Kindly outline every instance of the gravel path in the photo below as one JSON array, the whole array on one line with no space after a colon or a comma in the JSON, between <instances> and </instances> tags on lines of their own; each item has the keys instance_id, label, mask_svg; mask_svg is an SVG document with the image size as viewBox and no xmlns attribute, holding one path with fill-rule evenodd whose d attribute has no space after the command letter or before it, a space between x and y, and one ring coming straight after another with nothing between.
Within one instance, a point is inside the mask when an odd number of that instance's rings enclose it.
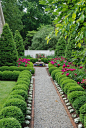
<instances>
[{"instance_id":1,"label":"gravel path","mask_svg":"<svg viewBox=\"0 0 86 128\"><path fill-rule=\"evenodd\" d=\"M73 128L73 127L68 116L67 115L67 114L64 108L56 91L50 79L50 75L49 77L48 75L45 67L35 67L35 103L34 108L35 106L34 112L35 116L34 114L34 128Z\"/></svg>"}]
</instances>

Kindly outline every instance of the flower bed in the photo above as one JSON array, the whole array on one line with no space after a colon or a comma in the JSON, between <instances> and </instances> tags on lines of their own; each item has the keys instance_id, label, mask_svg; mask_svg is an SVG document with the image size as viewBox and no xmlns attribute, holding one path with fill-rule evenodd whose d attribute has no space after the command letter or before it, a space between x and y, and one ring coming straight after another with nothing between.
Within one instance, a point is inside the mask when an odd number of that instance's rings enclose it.
<instances>
[{"instance_id":1,"label":"flower bed","mask_svg":"<svg viewBox=\"0 0 86 128\"><path fill-rule=\"evenodd\" d=\"M79 122L81 121L84 125L85 127L86 123L86 111L85 113L86 108L86 104L85 100L83 100L85 99L86 95L86 73L83 66L82 65L78 67L74 66L72 62L68 62L66 58L60 57L62 58L55 58L49 62L48 67L49 65L49 71L53 79L54 80L55 80L56 85L60 93L64 98L66 105L69 100L69 105L72 104L72 110L70 108L70 112L71 114L73 109L73 113L74 111L75 110L77 114L79 114L80 117L77 119L73 121L80 123ZM66 98L63 96L66 95ZM82 98L84 97L84 99Z\"/></svg>"}]
</instances>

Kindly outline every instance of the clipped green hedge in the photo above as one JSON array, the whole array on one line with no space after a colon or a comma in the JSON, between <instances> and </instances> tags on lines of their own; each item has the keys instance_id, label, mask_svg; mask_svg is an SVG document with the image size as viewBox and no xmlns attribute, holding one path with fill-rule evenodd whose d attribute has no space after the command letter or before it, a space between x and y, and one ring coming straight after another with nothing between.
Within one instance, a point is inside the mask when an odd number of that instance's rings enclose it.
<instances>
[{"instance_id":1,"label":"clipped green hedge","mask_svg":"<svg viewBox=\"0 0 86 128\"><path fill-rule=\"evenodd\" d=\"M24 116L20 108L19 108L15 106L7 106L9 107L2 108L2 110L0 112L0 119L4 118L8 118L11 117L16 118L19 122L19 123L23 124L21 123L24 123Z\"/></svg>"},{"instance_id":2,"label":"clipped green hedge","mask_svg":"<svg viewBox=\"0 0 86 128\"><path fill-rule=\"evenodd\" d=\"M84 125L84 121L86 123L84 120L84 116L86 119L86 102L85 104L81 106L80 111L80 120ZM86 125L86 124L85 123L85 125Z\"/></svg>"},{"instance_id":3,"label":"clipped green hedge","mask_svg":"<svg viewBox=\"0 0 86 128\"><path fill-rule=\"evenodd\" d=\"M62 80L61 84L61 88L64 89L65 85L68 83L77 83L77 82L71 79L70 79L67 77L64 81Z\"/></svg>"},{"instance_id":4,"label":"clipped green hedge","mask_svg":"<svg viewBox=\"0 0 86 128\"><path fill-rule=\"evenodd\" d=\"M4 118L0 120L0 127L3 128L22 128L20 123L18 122L19 121L14 118Z\"/></svg>"},{"instance_id":5,"label":"clipped green hedge","mask_svg":"<svg viewBox=\"0 0 86 128\"><path fill-rule=\"evenodd\" d=\"M26 113L26 106L27 106L25 101L21 100L17 98L11 98L13 99L8 99L5 103L3 107L12 106L16 106L22 110L24 117Z\"/></svg>"},{"instance_id":6,"label":"clipped green hedge","mask_svg":"<svg viewBox=\"0 0 86 128\"><path fill-rule=\"evenodd\" d=\"M57 69L55 70L53 70L51 74L51 75L53 79L54 81L55 79L55 74L59 72L61 72L61 70Z\"/></svg>"},{"instance_id":7,"label":"clipped green hedge","mask_svg":"<svg viewBox=\"0 0 86 128\"><path fill-rule=\"evenodd\" d=\"M23 96L26 101L28 96L27 92L21 89L17 89L19 90L14 90L9 94L12 95L16 95L17 94L22 96L22 98Z\"/></svg>"},{"instance_id":8,"label":"clipped green hedge","mask_svg":"<svg viewBox=\"0 0 86 128\"><path fill-rule=\"evenodd\" d=\"M74 91L84 91L84 89L80 86L79 85L75 84L76 86L70 87L70 88L66 89L66 92L68 94ZM65 89L64 90L65 90ZM64 91L65 92L65 91Z\"/></svg>"},{"instance_id":9,"label":"clipped green hedge","mask_svg":"<svg viewBox=\"0 0 86 128\"><path fill-rule=\"evenodd\" d=\"M31 72L33 75L35 73L35 69L32 67L27 67L19 66L21 67L13 66L2 66L1 68L0 66L0 71L6 71L4 70L12 71L16 70L14 71L20 71L27 70Z\"/></svg>"},{"instance_id":10,"label":"clipped green hedge","mask_svg":"<svg viewBox=\"0 0 86 128\"><path fill-rule=\"evenodd\" d=\"M24 101L26 100L20 95L16 94L14 95L9 95L8 99L17 98Z\"/></svg>"},{"instance_id":11,"label":"clipped green hedge","mask_svg":"<svg viewBox=\"0 0 86 128\"><path fill-rule=\"evenodd\" d=\"M48 64L48 66L49 68L54 67L56 66L54 65L52 65L50 61Z\"/></svg>"},{"instance_id":12,"label":"clipped green hedge","mask_svg":"<svg viewBox=\"0 0 86 128\"><path fill-rule=\"evenodd\" d=\"M77 98L81 96L86 96L86 92L82 91L75 91L71 92L71 93L67 95L68 99L70 102L71 103L73 103L76 99Z\"/></svg>"},{"instance_id":13,"label":"clipped green hedge","mask_svg":"<svg viewBox=\"0 0 86 128\"><path fill-rule=\"evenodd\" d=\"M74 104L72 104L78 114L80 113L81 110L81 114L82 113L82 109L79 111L80 107L84 105L86 102L86 96L84 95L85 96L81 96L76 99L73 103Z\"/></svg>"},{"instance_id":14,"label":"clipped green hedge","mask_svg":"<svg viewBox=\"0 0 86 128\"><path fill-rule=\"evenodd\" d=\"M84 117L84 127L86 128L86 114Z\"/></svg>"},{"instance_id":15,"label":"clipped green hedge","mask_svg":"<svg viewBox=\"0 0 86 128\"><path fill-rule=\"evenodd\" d=\"M20 84L27 85L29 88L30 83L27 82L22 80L20 80L16 82L16 85Z\"/></svg>"},{"instance_id":16,"label":"clipped green hedge","mask_svg":"<svg viewBox=\"0 0 86 128\"><path fill-rule=\"evenodd\" d=\"M23 90L27 92L28 90L28 88L22 85L17 85L13 87L12 91L15 90Z\"/></svg>"},{"instance_id":17,"label":"clipped green hedge","mask_svg":"<svg viewBox=\"0 0 86 128\"><path fill-rule=\"evenodd\" d=\"M57 72L55 75L55 79L58 84L58 76L62 74L62 72Z\"/></svg>"},{"instance_id":18,"label":"clipped green hedge","mask_svg":"<svg viewBox=\"0 0 86 128\"><path fill-rule=\"evenodd\" d=\"M0 72L0 80L7 80L12 81L16 81L20 73L20 71L2 71L4 72Z\"/></svg>"},{"instance_id":19,"label":"clipped green hedge","mask_svg":"<svg viewBox=\"0 0 86 128\"><path fill-rule=\"evenodd\" d=\"M57 67L50 67L49 70L50 75L51 74L53 70L57 69Z\"/></svg>"}]
</instances>

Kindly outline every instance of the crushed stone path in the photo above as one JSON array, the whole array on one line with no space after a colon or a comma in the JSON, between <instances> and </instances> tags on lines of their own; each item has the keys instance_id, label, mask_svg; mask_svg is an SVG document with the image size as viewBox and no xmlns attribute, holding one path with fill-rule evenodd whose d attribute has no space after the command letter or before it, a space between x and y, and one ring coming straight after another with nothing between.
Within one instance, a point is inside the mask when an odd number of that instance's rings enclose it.
<instances>
[{"instance_id":1,"label":"crushed stone path","mask_svg":"<svg viewBox=\"0 0 86 128\"><path fill-rule=\"evenodd\" d=\"M34 110L34 128L74 128L71 123L70 119L69 118L59 97L50 79L50 75L49 77L46 70L46 67L35 67L35 97L34 101L35 99Z\"/></svg>"}]
</instances>

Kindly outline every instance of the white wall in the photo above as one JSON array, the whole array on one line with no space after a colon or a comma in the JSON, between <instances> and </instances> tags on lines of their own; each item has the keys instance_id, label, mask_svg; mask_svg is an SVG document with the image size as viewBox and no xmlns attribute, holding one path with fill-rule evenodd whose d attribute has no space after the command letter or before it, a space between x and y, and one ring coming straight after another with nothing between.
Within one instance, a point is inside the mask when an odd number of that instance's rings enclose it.
<instances>
[{"instance_id":1,"label":"white wall","mask_svg":"<svg viewBox=\"0 0 86 128\"><path fill-rule=\"evenodd\" d=\"M44 54L46 55L44 56L53 55L54 55L54 50L51 51L47 50L25 50L24 53L25 56L29 55L33 57L34 59L36 56L36 54L41 54L39 53Z\"/></svg>"}]
</instances>

